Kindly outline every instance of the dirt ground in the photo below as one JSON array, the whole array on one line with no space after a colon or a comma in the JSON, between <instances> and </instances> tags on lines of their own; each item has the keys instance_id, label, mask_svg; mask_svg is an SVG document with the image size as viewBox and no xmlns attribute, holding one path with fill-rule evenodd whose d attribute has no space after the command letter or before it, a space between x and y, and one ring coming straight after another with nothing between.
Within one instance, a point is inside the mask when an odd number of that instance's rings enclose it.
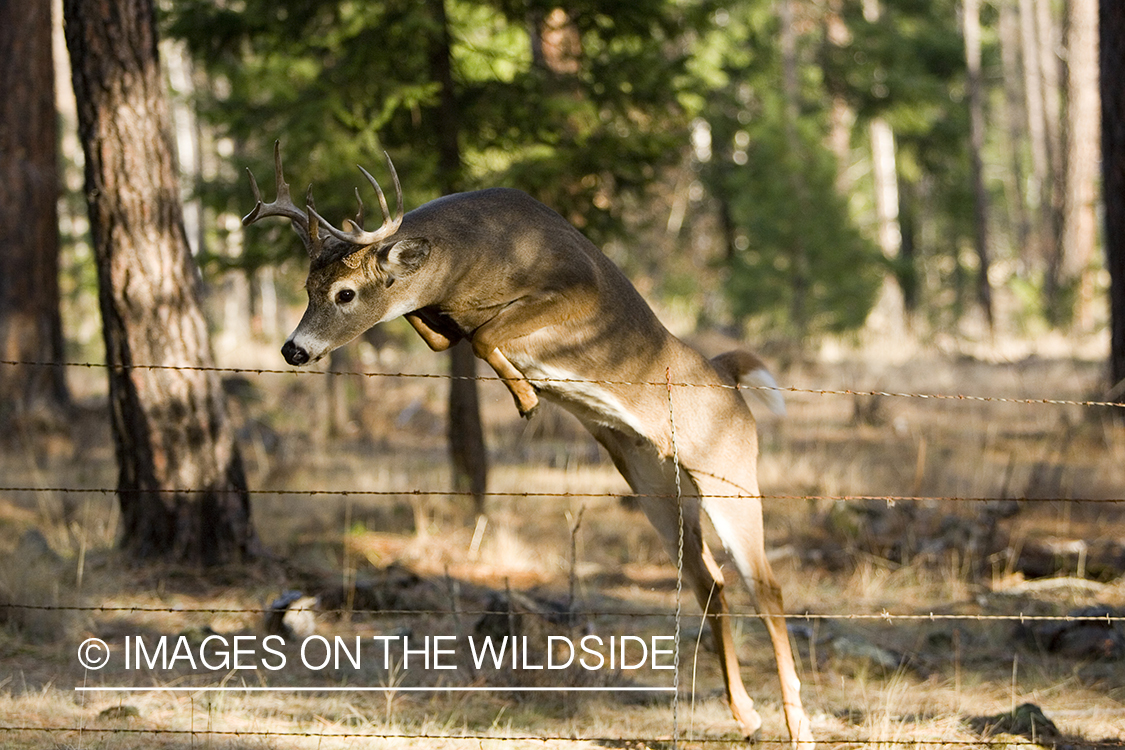
<instances>
[{"instance_id":1,"label":"dirt ground","mask_svg":"<svg viewBox=\"0 0 1125 750\"><path fill-rule=\"evenodd\" d=\"M251 564L208 571L128 564L115 550L117 513L112 493L64 490L113 488L116 471L96 373L75 373L85 408L67 436L9 435L0 468L0 671L0 746L18 748L673 747L726 747L745 742L723 700L718 670L694 600L677 596L677 573L643 516L618 498L628 490L598 447L569 416L552 409L522 423L498 382L481 383L492 466L487 519L475 519L468 498L447 495L443 379L391 375L440 373L446 362L429 352L357 351L347 369L364 369L372 377L231 373L231 405L250 472L256 527L269 553ZM979 356L919 351L884 360L841 350L810 359L766 349L786 393L788 415L762 418L760 472L771 558L785 592L807 710L821 746L965 746L1125 747L1125 422L1103 407L1037 402L1097 400L1101 363L1070 358ZM735 582L732 596L743 677L765 722L756 741L766 747L787 741L771 650L746 588ZM608 661L611 638L633 666L645 647L644 667L558 665L585 639ZM477 662L485 638L523 645L516 664ZM104 669L83 669L90 637L106 643L110 661ZM295 592L287 620L266 610L286 592ZM678 699L673 700L672 641L680 635Z\"/></svg>"}]
</instances>

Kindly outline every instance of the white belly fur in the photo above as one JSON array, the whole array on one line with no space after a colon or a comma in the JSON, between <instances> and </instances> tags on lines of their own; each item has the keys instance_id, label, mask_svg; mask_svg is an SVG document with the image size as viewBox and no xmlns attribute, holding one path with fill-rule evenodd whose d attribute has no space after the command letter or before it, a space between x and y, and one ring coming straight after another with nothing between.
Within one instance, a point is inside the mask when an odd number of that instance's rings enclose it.
<instances>
[{"instance_id":1,"label":"white belly fur","mask_svg":"<svg viewBox=\"0 0 1125 750\"><path fill-rule=\"evenodd\" d=\"M620 399L603 385L561 368L543 363L519 354L506 356L544 396L566 408L581 419L641 435L645 434L643 426Z\"/></svg>"}]
</instances>

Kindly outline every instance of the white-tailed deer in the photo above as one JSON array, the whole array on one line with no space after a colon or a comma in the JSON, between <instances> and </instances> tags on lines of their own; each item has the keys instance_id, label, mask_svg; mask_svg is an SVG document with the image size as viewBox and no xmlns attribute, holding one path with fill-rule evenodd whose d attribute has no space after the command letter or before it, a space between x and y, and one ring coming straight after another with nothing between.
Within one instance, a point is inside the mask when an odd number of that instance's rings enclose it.
<instances>
[{"instance_id":1,"label":"white-tailed deer","mask_svg":"<svg viewBox=\"0 0 1125 750\"><path fill-rule=\"evenodd\" d=\"M359 167L378 195L385 221L377 231L364 231L362 213L340 231L316 213L310 194L303 209L294 205L283 177L279 148L275 146L277 200L264 204L251 174L256 206L242 221L246 226L267 215L289 218L311 257L307 311L281 350L288 364L312 363L380 322L404 315L431 348L440 351L465 338L509 387L521 415L530 415L542 395L574 413L607 451L676 560L679 549L681 515L676 492L682 492L683 573L710 622L733 714L749 735L762 723L742 682L723 589L723 575L702 537L700 508L705 511L756 599L771 639L779 673L786 725L793 743L811 748L812 734L803 706L784 615L781 591L765 555L761 503L757 481L757 437L755 421L736 385L741 375L766 373L754 355L732 352L710 361L668 332L627 278L603 253L557 213L516 189L489 189L441 197L403 215L401 187L388 157L399 202L393 216L374 177Z\"/></svg>"}]
</instances>

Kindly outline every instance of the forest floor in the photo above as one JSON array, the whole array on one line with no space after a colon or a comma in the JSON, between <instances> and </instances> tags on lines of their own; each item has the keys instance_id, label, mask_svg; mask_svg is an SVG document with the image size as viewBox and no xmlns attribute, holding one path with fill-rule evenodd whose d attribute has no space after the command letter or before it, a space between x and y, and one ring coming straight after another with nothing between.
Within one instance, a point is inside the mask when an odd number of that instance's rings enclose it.
<instances>
[{"instance_id":1,"label":"forest floor","mask_svg":"<svg viewBox=\"0 0 1125 750\"><path fill-rule=\"evenodd\" d=\"M253 563L203 571L165 565L130 566L115 549L118 519L113 493L64 491L115 486L112 442L94 373L75 373L85 404L65 438L9 434L0 472L0 606L0 644L0 746L20 748L652 747L700 747L738 746L743 739L723 700L719 672L695 602L685 595L677 621L677 571L642 515L618 498L628 490L603 453L570 416L549 407L525 424L498 382L482 382L481 393L492 463L486 521L477 519L467 498L447 495L443 379L417 377L446 367L437 355L387 353L351 367L381 374L372 377L242 373L230 378L231 404L251 479L255 525L267 554ZM986 358L919 352L896 361L841 351L813 362L769 350L787 399L788 415L761 419L760 476L771 559L785 593L807 711L821 745L1125 747L1125 425L1102 407L1039 402L1097 400L1101 362L1052 357ZM757 742L767 747L787 740L772 652L745 587L730 582L743 678L764 720ZM534 669L588 635L626 645L631 667L641 647L667 649L680 630L680 692L674 704L670 654L649 655L645 667ZM526 635L529 648L517 665L475 665L472 650L487 636ZM287 590L318 597L311 609L268 624L264 609ZM98 671L80 664L89 637L106 643L111 662ZM165 688L158 690L93 691L105 687ZM342 648L324 668L325 647ZM404 637L417 649L402 659Z\"/></svg>"}]
</instances>

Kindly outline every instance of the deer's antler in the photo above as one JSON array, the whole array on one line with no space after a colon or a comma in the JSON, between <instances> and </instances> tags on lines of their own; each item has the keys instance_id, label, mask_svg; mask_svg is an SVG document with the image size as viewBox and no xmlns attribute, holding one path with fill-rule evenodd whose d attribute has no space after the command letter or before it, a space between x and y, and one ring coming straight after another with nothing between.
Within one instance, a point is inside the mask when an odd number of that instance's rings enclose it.
<instances>
[{"instance_id":1,"label":"deer's antler","mask_svg":"<svg viewBox=\"0 0 1125 750\"><path fill-rule=\"evenodd\" d=\"M391 215L383 192L375 178L360 165L360 170L376 191L384 218L382 226L376 231L363 231L363 205L357 188L356 193L359 209L355 220L344 220L351 227L347 232L335 228L316 211L310 186L303 210L292 201L289 186L284 180L280 150L280 141L275 141L275 166L277 199L270 203L263 203L259 189L251 170L247 168L256 205L242 220L242 225L247 226L266 216L279 216L291 219L294 231L302 238L311 259L316 259L323 253L323 238L320 233L321 224L328 234L356 248L367 246L380 241L393 234L401 225L403 213L403 198L399 178L389 155L383 152L393 178L397 197L397 216Z\"/></svg>"}]
</instances>

